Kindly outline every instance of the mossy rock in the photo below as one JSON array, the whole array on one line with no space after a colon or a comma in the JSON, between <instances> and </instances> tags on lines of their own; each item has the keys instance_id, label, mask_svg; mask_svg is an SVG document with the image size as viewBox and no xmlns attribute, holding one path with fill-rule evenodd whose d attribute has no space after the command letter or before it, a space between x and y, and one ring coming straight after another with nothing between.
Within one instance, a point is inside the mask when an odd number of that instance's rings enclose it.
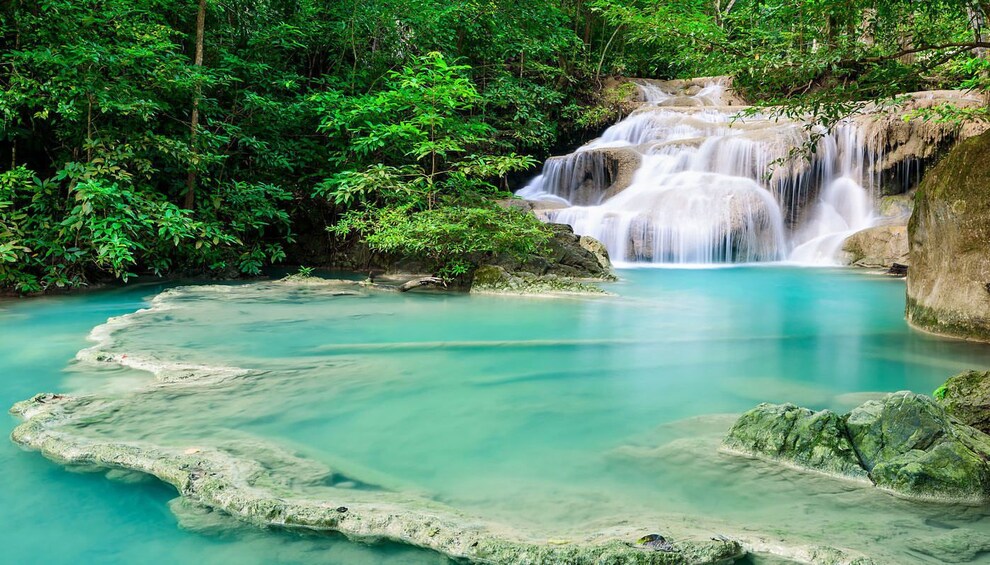
<instances>
[{"instance_id":1,"label":"mossy rock","mask_svg":"<svg viewBox=\"0 0 990 565\"><path fill-rule=\"evenodd\" d=\"M929 397L905 391L867 402L841 417L827 410L818 412L792 405L763 404L741 416L722 443L727 450L749 454L836 476L859 479L867 478L879 487L912 498L981 503L990 500L990 437L979 430L953 420L939 404Z\"/></svg>"},{"instance_id":2,"label":"mossy rock","mask_svg":"<svg viewBox=\"0 0 990 565\"><path fill-rule=\"evenodd\" d=\"M936 392L936 399L948 414L960 421L985 433L990 433L990 372L968 371L952 377L941 387Z\"/></svg>"},{"instance_id":3,"label":"mossy rock","mask_svg":"<svg viewBox=\"0 0 990 565\"><path fill-rule=\"evenodd\" d=\"M846 424L852 441L864 466L871 471L878 463L914 450L923 451L931 447L944 435L951 426L948 415L928 397L908 392L900 392L888 396L882 400L869 401L851 411L846 418Z\"/></svg>"},{"instance_id":4,"label":"mossy rock","mask_svg":"<svg viewBox=\"0 0 990 565\"><path fill-rule=\"evenodd\" d=\"M790 404L779 405L762 404L742 415L729 432L723 443L723 448L773 460L784 461L797 466L843 477L866 480L868 474L861 466L854 449L846 435L842 420L837 414L827 410L817 412Z\"/></svg>"},{"instance_id":5,"label":"mossy rock","mask_svg":"<svg viewBox=\"0 0 990 565\"><path fill-rule=\"evenodd\" d=\"M471 293L548 295L557 294L605 294L604 290L599 287L581 281L555 275L537 275L523 271L511 273L501 266L497 265L484 265L475 270L471 287Z\"/></svg>"},{"instance_id":6,"label":"mossy rock","mask_svg":"<svg viewBox=\"0 0 990 565\"><path fill-rule=\"evenodd\" d=\"M935 167L924 177L915 199L915 208L909 223L910 269L907 281L907 318L913 324L933 332L964 338L990 341L990 216L990 131L960 143Z\"/></svg>"}]
</instances>

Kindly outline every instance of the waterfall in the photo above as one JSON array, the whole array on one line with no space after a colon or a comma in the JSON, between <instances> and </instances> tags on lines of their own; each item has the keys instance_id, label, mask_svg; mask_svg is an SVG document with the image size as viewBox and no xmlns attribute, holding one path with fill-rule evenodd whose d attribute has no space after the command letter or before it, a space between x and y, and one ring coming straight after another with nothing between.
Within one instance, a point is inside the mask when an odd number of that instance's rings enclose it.
<instances>
[{"instance_id":1,"label":"waterfall","mask_svg":"<svg viewBox=\"0 0 990 565\"><path fill-rule=\"evenodd\" d=\"M547 159L541 174L517 192L517 196L538 202L541 216L548 221L571 224L577 232L601 239L616 262L677 264L790 261L813 264L834 264L841 244L849 234L874 225L871 195L879 177L872 164L879 159L868 146L864 129L851 120L826 133L805 123L761 115L739 118L740 106L728 106L729 89L724 80L710 79L703 81L643 81L638 85L645 105L569 155ZM798 154L814 135L819 136L810 159Z\"/></svg>"}]
</instances>

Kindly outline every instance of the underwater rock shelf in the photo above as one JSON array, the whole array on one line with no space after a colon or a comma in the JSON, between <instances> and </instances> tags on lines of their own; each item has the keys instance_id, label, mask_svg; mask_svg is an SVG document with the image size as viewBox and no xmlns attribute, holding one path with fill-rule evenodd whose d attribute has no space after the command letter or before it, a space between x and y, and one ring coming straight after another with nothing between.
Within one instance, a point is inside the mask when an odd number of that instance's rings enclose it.
<instances>
[{"instance_id":1,"label":"underwater rock shelf","mask_svg":"<svg viewBox=\"0 0 990 565\"><path fill-rule=\"evenodd\" d=\"M360 542L392 541L433 550L452 557L480 563L576 563L707 564L730 563L746 554L740 542L723 536L651 534L649 527L627 525L581 537L540 537L479 520L421 496L396 492L348 478L346 482L364 485L364 489L334 488L328 478L338 475L332 470L257 439L242 440L217 447L190 445L159 445L142 441L118 441L82 433L93 422L107 420L130 400L96 395L76 396L46 393L16 404L10 411L24 421L12 432L11 439L20 446L41 452L46 458L68 466L137 472L150 475L174 487L186 503L205 508L256 526L338 533ZM122 316L93 331L92 337L100 343L78 354L79 361L94 365L119 365L150 372L157 378L135 395L174 389L176 393L205 391L253 376L255 372L234 367L211 367L141 358L112 351L113 331L128 324L128 316ZM277 287L312 294L355 295L389 290L352 282L305 279L253 284L260 291ZM166 300L184 295L181 288L162 293L144 313L167 309Z\"/></svg>"},{"instance_id":2,"label":"underwater rock shelf","mask_svg":"<svg viewBox=\"0 0 990 565\"><path fill-rule=\"evenodd\" d=\"M270 476L266 466L256 461L241 459L223 451L191 447L181 450L127 443L95 442L75 437L62 426L82 414L87 415L100 401L52 394L42 394L14 406L10 411L25 421L12 433L12 439L22 446L39 451L49 459L65 464L128 470L149 474L175 487L181 495L189 501L259 526L337 532L355 540L372 541L385 539L430 549L450 556L485 563L592 563L615 562L649 564L728 564L746 553L739 542L724 537L667 540L656 534L639 537L631 529L624 535L615 532L592 535L585 539L536 541L519 534L484 524L435 503L382 493L380 502L354 502L342 499L336 500L297 499L277 490L278 478Z\"/></svg>"}]
</instances>

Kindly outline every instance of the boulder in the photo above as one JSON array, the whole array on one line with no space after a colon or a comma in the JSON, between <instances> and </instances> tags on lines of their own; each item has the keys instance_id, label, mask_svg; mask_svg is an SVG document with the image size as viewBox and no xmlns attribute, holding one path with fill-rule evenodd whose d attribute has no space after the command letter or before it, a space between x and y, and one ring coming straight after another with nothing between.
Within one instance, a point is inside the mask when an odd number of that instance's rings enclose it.
<instances>
[{"instance_id":1,"label":"boulder","mask_svg":"<svg viewBox=\"0 0 990 565\"><path fill-rule=\"evenodd\" d=\"M541 174L539 188L544 191L565 200L571 204L580 206L597 205L625 189L630 185L636 172L641 165L642 155L631 147L599 147L582 149L568 155L549 158L545 163ZM519 192L519 196L527 196L527 188Z\"/></svg>"},{"instance_id":2,"label":"boulder","mask_svg":"<svg viewBox=\"0 0 990 565\"><path fill-rule=\"evenodd\" d=\"M590 236L577 236L569 224L549 224L554 236L549 242L547 252L520 260L511 256L501 256L487 264L500 266L510 273L524 272L539 276L551 275L575 279L616 280L608 254L603 244Z\"/></svg>"},{"instance_id":3,"label":"boulder","mask_svg":"<svg viewBox=\"0 0 990 565\"><path fill-rule=\"evenodd\" d=\"M610 273L611 263L607 249L603 243L592 237L584 235L579 237L578 243L580 247L591 253L596 259L599 265L603 270L607 269Z\"/></svg>"},{"instance_id":4,"label":"boulder","mask_svg":"<svg viewBox=\"0 0 990 565\"><path fill-rule=\"evenodd\" d=\"M889 395L881 400L868 401L851 411L846 418L846 424L851 440L859 455L861 462L869 472L878 464L912 451L925 451L934 445L951 427L949 417L931 398L906 391Z\"/></svg>"},{"instance_id":5,"label":"boulder","mask_svg":"<svg viewBox=\"0 0 990 565\"><path fill-rule=\"evenodd\" d=\"M844 241L843 250L847 255L848 264L871 268L889 268L896 264L909 265L907 227L899 225L881 225L857 232Z\"/></svg>"},{"instance_id":6,"label":"boulder","mask_svg":"<svg viewBox=\"0 0 990 565\"><path fill-rule=\"evenodd\" d=\"M877 486L904 496L916 498L986 503L990 498L990 437L974 428L956 421L930 397L904 391L888 395L881 400L871 400L840 417L828 411L815 412L791 405L762 405L742 415L722 443L726 450L784 462L802 468L854 479L868 478Z\"/></svg>"},{"instance_id":7,"label":"boulder","mask_svg":"<svg viewBox=\"0 0 990 565\"><path fill-rule=\"evenodd\" d=\"M844 426L839 416L828 410L817 412L791 404L777 405L764 403L742 415L730 430L722 445L729 450L787 463L829 474L864 480L868 478L845 432Z\"/></svg>"},{"instance_id":8,"label":"boulder","mask_svg":"<svg viewBox=\"0 0 990 565\"><path fill-rule=\"evenodd\" d=\"M934 393L935 398L950 416L965 424L973 427L985 433L990 433L990 372L968 371L952 377Z\"/></svg>"},{"instance_id":9,"label":"boulder","mask_svg":"<svg viewBox=\"0 0 990 565\"><path fill-rule=\"evenodd\" d=\"M470 292L524 294L583 293L602 294L604 290L586 281L616 281L606 248L600 241L588 236L578 236L568 224L549 224L555 235L549 243L547 253L532 256L523 261L509 256L501 257L474 270Z\"/></svg>"},{"instance_id":10,"label":"boulder","mask_svg":"<svg viewBox=\"0 0 990 565\"><path fill-rule=\"evenodd\" d=\"M910 323L926 330L941 334L990 342L990 188L990 131L960 143L933 169L925 176L916 195L914 212L909 223L910 260L911 266L907 281L907 317Z\"/></svg>"}]
</instances>

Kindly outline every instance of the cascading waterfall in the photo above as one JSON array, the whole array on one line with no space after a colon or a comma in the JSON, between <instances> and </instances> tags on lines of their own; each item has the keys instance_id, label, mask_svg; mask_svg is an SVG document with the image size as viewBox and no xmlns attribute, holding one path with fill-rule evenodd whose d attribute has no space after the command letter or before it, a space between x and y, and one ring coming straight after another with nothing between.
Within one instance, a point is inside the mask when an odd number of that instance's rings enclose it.
<instances>
[{"instance_id":1,"label":"cascading waterfall","mask_svg":"<svg viewBox=\"0 0 990 565\"><path fill-rule=\"evenodd\" d=\"M816 131L808 124L763 116L739 117L740 106L726 106L727 84L716 79L686 89L666 83L646 82L639 84L645 105L570 155L548 159L541 173L516 195L540 202L540 214L548 221L571 224L577 232L601 239L616 262L673 264L787 261L833 265L844 238L875 223L871 194L879 179L872 163L878 158L867 146L864 132L854 122L843 123L831 132ZM810 141L812 133L821 134L810 160L795 154Z\"/></svg>"}]
</instances>

